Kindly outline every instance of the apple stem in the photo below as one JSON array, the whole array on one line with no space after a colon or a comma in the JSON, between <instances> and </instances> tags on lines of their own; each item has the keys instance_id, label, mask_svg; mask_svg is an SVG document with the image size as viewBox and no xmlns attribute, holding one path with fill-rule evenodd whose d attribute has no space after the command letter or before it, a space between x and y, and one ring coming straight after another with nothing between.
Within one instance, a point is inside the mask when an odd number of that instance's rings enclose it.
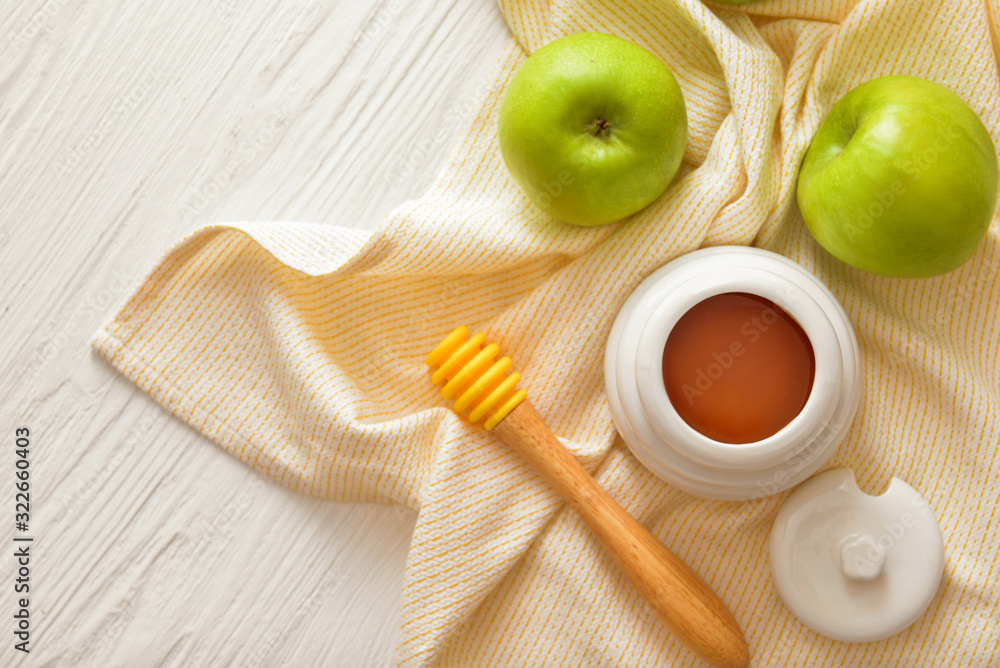
<instances>
[{"instance_id":1,"label":"apple stem","mask_svg":"<svg viewBox=\"0 0 1000 668\"><path fill-rule=\"evenodd\" d=\"M611 125L606 119L598 117L595 121L592 127L592 132L595 136L606 137L609 133L610 135Z\"/></svg>"}]
</instances>

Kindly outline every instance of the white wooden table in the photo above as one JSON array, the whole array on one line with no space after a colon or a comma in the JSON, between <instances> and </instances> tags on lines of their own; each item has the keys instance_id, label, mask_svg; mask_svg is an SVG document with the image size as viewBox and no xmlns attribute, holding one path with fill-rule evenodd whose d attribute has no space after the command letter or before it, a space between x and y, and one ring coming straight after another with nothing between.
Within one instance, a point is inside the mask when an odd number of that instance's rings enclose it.
<instances>
[{"instance_id":1,"label":"white wooden table","mask_svg":"<svg viewBox=\"0 0 1000 668\"><path fill-rule=\"evenodd\" d=\"M295 220L371 228L393 207L424 192L436 173L510 34L492 0L181 0L143 3L88 0L34 0L0 5L0 297L2 303L0 523L0 666L391 666L406 551L415 516L409 510L316 501L271 484L166 413L90 351L88 341L165 249L204 223L237 220ZM31 655L13 648L15 598L14 519L15 427L31 429Z\"/></svg>"}]
</instances>

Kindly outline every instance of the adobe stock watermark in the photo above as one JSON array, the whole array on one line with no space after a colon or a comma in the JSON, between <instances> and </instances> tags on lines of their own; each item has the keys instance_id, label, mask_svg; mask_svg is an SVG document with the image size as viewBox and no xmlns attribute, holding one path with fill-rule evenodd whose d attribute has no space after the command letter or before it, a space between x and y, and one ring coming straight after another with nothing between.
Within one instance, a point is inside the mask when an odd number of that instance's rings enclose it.
<instances>
[{"instance_id":1,"label":"adobe stock watermark","mask_svg":"<svg viewBox=\"0 0 1000 668\"><path fill-rule=\"evenodd\" d=\"M213 0L212 6L216 14L223 18L229 19L232 16L243 0Z\"/></svg>"},{"instance_id":2,"label":"adobe stock watermark","mask_svg":"<svg viewBox=\"0 0 1000 668\"><path fill-rule=\"evenodd\" d=\"M822 468L823 461L817 461L816 456L830 446L835 437L842 434L843 420L838 420L830 423L812 440L801 450L786 460L764 480L758 480L755 484L757 488L753 493L738 501L738 506L728 516L727 523L732 526L739 526L745 523L760 520L763 513L776 509L778 494L804 482L811 475L815 475L817 467Z\"/></svg>"},{"instance_id":3,"label":"adobe stock watermark","mask_svg":"<svg viewBox=\"0 0 1000 668\"><path fill-rule=\"evenodd\" d=\"M733 367L737 360L748 352L750 346L758 342L761 336L782 317L774 307L768 306L761 311L759 316L753 316L742 324L739 331L743 338L733 340L726 349L712 352L713 361L703 368L699 368L695 376L694 384L688 383L683 384L681 390L689 406L706 392Z\"/></svg>"},{"instance_id":4,"label":"adobe stock watermark","mask_svg":"<svg viewBox=\"0 0 1000 668\"><path fill-rule=\"evenodd\" d=\"M291 635L295 630L303 627L310 621L324 601L334 594L347 580L346 574L337 569L332 569L309 595L292 616L288 618L279 633L272 635L268 642L250 655L242 665L246 668L256 668L262 665L275 665L271 662L264 664L270 657Z\"/></svg>"},{"instance_id":5,"label":"adobe stock watermark","mask_svg":"<svg viewBox=\"0 0 1000 668\"><path fill-rule=\"evenodd\" d=\"M250 506L252 501L264 488L266 483L262 474L255 473L249 483L241 486L239 494L224 505L211 520L205 521L193 541L196 549L200 549L207 544L213 543L219 539L229 535L234 529L237 519L243 515Z\"/></svg>"},{"instance_id":6,"label":"adobe stock watermark","mask_svg":"<svg viewBox=\"0 0 1000 668\"><path fill-rule=\"evenodd\" d=\"M945 154L961 136L953 127L949 126L937 135L932 145L911 159L906 159L900 163L907 179L897 178L890 183L888 190L881 190L875 193L874 199L858 217L856 221L847 225L845 229L849 241L854 241L857 236L867 230L897 202L899 198L905 195L913 184Z\"/></svg>"},{"instance_id":7,"label":"adobe stock watermark","mask_svg":"<svg viewBox=\"0 0 1000 668\"><path fill-rule=\"evenodd\" d=\"M574 183L574 178L572 173L568 170L562 170L555 179L548 181L542 181L541 188L531 193L527 193L532 201L538 206L543 209L548 209L554 202L558 198L564 193L566 187Z\"/></svg>"},{"instance_id":8,"label":"adobe stock watermark","mask_svg":"<svg viewBox=\"0 0 1000 668\"><path fill-rule=\"evenodd\" d=\"M126 437L117 447L108 461L90 472L72 493L60 495L65 508L87 501L95 491L106 485L112 476L121 466L129 455L136 451L139 446L146 444L149 437L155 429L167 420L169 414L165 411L157 409L154 415L147 416L137 422L129 431Z\"/></svg>"},{"instance_id":9,"label":"adobe stock watermark","mask_svg":"<svg viewBox=\"0 0 1000 668\"><path fill-rule=\"evenodd\" d=\"M53 163L60 180L73 171L107 139L121 122L127 113L135 109L146 97L149 91L164 77L159 71L150 67L145 70L141 78L130 88L113 102L110 109L103 115L96 125L83 136L72 148L63 160Z\"/></svg>"},{"instance_id":10,"label":"adobe stock watermark","mask_svg":"<svg viewBox=\"0 0 1000 668\"><path fill-rule=\"evenodd\" d=\"M406 5L402 0L391 0L384 7L380 7L376 13L353 40L346 44L342 44L339 51L342 60L353 52L364 50L376 39L385 32Z\"/></svg>"},{"instance_id":11,"label":"adobe stock watermark","mask_svg":"<svg viewBox=\"0 0 1000 668\"><path fill-rule=\"evenodd\" d=\"M249 134L239 145L235 155L198 185L194 193L180 207L179 212L186 223L190 223L207 210L232 184L234 179L248 166L252 164L265 149L275 142L288 127L290 115L286 110L280 110L266 117L263 124Z\"/></svg>"},{"instance_id":12,"label":"adobe stock watermark","mask_svg":"<svg viewBox=\"0 0 1000 668\"><path fill-rule=\"evenodd\" d=\"M77 648L71 655L72 658L68 660L67 665L79 666L88 664L88 659L94 659L107 665L107 656L124 634L129 625L136 619L138 610L141 606L141 601L136 599L130 599L118 610L111 615L111 619L104 619L94 634L89 636L82 646Z\"/></svg>"},{"instance_id":13,"label":"adobe stock watermark","mask_svg":"<svg viewBox=\"0 0 1000 668\"><path fill-rule=\"evenodd\" d=\"M488 94L492 87L492 82L481 78L474 92L463 98L462 102L451 106L445 114L437 132L432 136L411 146L403 158L391 169L386 171L383 178L392 185L397 185L414 174L416 170L428 160L433 152L449 141L455 138L455 130L479 105L484 96Z\"/></svg>"},{"instance_id":14,"label":"adobe stock watermark","mask_svg":"<svg viewBox=\"0 0 1000 668\"><path fill-rule=\"evenodd\" d=\"M829 447L836 436L841 435L841 430L845 425L843 421L833 421L825 426L822 431L803 448L786 460L765 480L758 481L756 484L759 489L748 501L753 501L774 495L786 488L790 481L806 477L801 474L810 467L817 465L816 455Z\"/></svg>"},{"instance_id":15,"label":"adobe stock watermark","mask_svg":"<svg viewBox=\"0 0 1000 668\"><path fill-rule=\"evenodd\" d=\"M841 416L837 416L824 426L815 437L808 441L802 448L786 459L764 479L755 481L756 490L739 501L740 505L729 517L730 524L737 525L758 515L764 507L759 502L768 499L775 500L777 494L803 482L821 468L832 454L835 446L844 439L844 430L856 417L852 414ZM827 457L820 457L825 450L830 451Z\"/></svg>"},{"instance_id":16,"label":"adobe stock watermark","mask_svg":"<svg viewBox=\"0 0 1000 668\"><path fill-rule=\"evenodd\" d=\"M32 15L28 20L21 24L20 28L8 33L7 45L5 51L22 48L32 39L58 14L60 9L67 4L66 0L47 0Z\"/></svg>"},{"instance_id":17,"label":"adobe stock watermark","mask_svg":"<svg viewBox=\"0 0 1000 668\"><path fill-rule=\"evenodd\" d=\"M840 546L842 566L847 574L854 579L863 580L872 580L880 574L888 554L898 542L904 538L908 532L917 526L921 516L932 512L928 502L921 495L914 495L910 501L913 509L903 511L894 522L884 522L878 535L857 534L846 536Z\"/></svg>"},{"instance_id":18,"label":"adobe stock watermark","mask_svg":"<svg viewBox=\"0 0 1000 668\"><path fill-rule=\"evenodd\" d=\"M81 333L83 327L90 328L99 316L104 316L108 307L128 289L132 280L129 274L124 273L119 267L111 272L111 280L105 287L78 304L62 327L53 327L58 332L36 349L35 353L23 367L26 375L32 373L54 359L70 342L73 338Z\"/></svg>"},{"instance_id":19,"label":"adobe stock watermark","mask_svg":"<svg viewBox=\"0 0 1000 668\"><path fill-rule=\"evenodd\" d=\"M940 328L946 327L958 312L960 318L962 309L971 306L977 299L988 295L979 293L977 288L994 280L1000 272L1000 260L992 257L985 260L985 267L975 282L967 281L955 282L955 284L947 288L946 298L938 298L938 306L930 317L930 324Z\"/></svg>"}]
</instances>

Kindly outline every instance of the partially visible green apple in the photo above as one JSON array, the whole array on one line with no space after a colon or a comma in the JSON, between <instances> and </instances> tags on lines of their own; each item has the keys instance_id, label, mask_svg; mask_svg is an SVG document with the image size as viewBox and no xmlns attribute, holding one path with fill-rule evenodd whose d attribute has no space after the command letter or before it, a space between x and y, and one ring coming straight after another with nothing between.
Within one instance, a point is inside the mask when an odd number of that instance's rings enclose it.
<instances>
[{"instance_id":1,"label":"partially visible green apple","mask_svg":"<svg viewBox=\"0 0 1000 668\"><path fill-rule=\"evenodd\" d=\"M797 193L799 206L807 227L821 245L839 259L867 271L893 277L924 278L946 273L962 265L973 255L986 234L997 204L998 168L993 140L977 115L959 96L942 86L916 77L890 76L864 83L844 96L821 123L806 154L799 177Z\"/></svg>"},{"instance_id":2,"label":"partially visible green apple","mask_svg":"<svg viewBox=\"0 0 1000 668\"><path fill-rule=\"evenodd\" d=\"M517 70L504 97L499 116L499 139L503 158L513 178L534 203L558 219L580 225L595 225L617 221L642 209L662 194L680 167L686 141L687 117L681 90L667 66L653 54L632 42L603 33L579 33L555 40L534 52Z\"/></svg>"}]
</instances>

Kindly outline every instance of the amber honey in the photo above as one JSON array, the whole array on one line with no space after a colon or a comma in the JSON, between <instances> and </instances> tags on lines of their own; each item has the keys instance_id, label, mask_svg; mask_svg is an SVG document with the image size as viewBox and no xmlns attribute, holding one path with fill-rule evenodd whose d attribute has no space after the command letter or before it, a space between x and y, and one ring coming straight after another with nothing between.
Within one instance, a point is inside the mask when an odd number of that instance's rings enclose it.
<instances>
[{"instance_id":1,"label":"amber honey","mask_svg":"<svg viewBox=\"0 0 1000 668\"><path fill-rule=\"evenodd\" d=\"M795 319L769 299L749 293L732 292L715 295L698 303L680 317L667 338L662 361L664 383L669 398L676 411L689 426L713 440L735 444L756 442L774 435L799 414L809 398L815 372L815 356L809 337Z\"/></svg>"}]
</instances>

